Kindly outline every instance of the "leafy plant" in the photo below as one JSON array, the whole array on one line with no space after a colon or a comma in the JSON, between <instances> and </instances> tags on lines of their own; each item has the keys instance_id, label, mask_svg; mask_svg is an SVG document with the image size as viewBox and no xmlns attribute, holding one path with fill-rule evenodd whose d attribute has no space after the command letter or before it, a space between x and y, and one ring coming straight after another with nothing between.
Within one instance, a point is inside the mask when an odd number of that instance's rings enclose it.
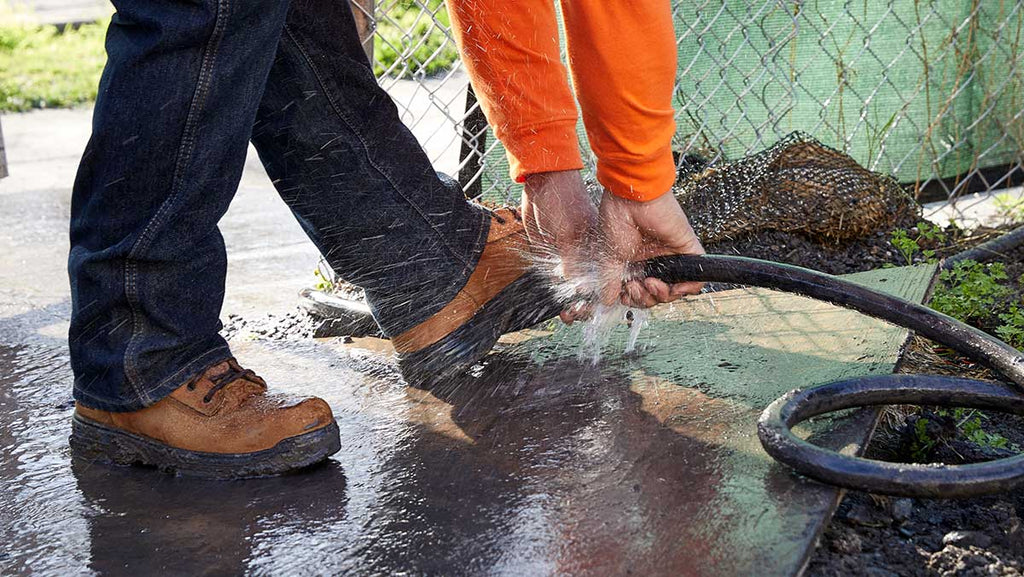
<instances>
[{"instance_id":1,"label":"leafy plant","mask_svg":"<svg viewBox=\"0 0 1024 577\"><path fill-rule=\"evenodd\" d=\"M990 433L984 430L982 421L990 418L982 412L975 409L955 408L952 412L947 409L940 409L935 413L942 417L952 417L955 423L957 434L978 446L986 448L1009 449L1015 452L1021 452L1021 448L1017 445L1009 442L1007 438L996 433Z\"/></svg>"},{"instance_id":2,"label":"leafy plant","mask_svg":"<svg viewBox=\"0 0 1024 577\"><path fill-rule=\"evenodd\" d=\"M964 420L962 424L958 423L958 427L963 435L972 442L981 447L996 448L1008 448L1009 442L1007 438L1000 435L986 432L982 427L981 416L976 414L973 418Z\"/></svg>"},{"instance_id":3,"label":"leafy plant","mask_svg":"<svg viewBox=\"0 0 1024 577\"><path fill-rule=\"evenodd\" d=\"M1013 303L1006 313L999 314L999 320L1003 323L994 330L998 337L1015 348L1024 349L1024 308L1023 303Z\"/></svg>"},{"instance_id":4,"label":"leafy plant","mask_svg":"<svg viewBox=\"0 0 1024 577\"><path fill-rule=\"evenodd\" d=\"M921 240L942 242L946 242L948 238L947 234L943 228L935 224L925 221L921 221L916 226L918 233L918 239Z\"/></svg>"},{"instance_id":5,"label":"leafy plant","mask_svg":"<svg viewBox=\"0 0 1024 577\"><path fill-rule=\"evenodd\" d=\"M921 248L916 240L910 238L906 230L902 229L896 229L891 234L891 243L902 256L908 265L913 264L913 258Z\"/></svg>"},{"instance_id":6,"label":"leafy plant","mask_svg":"<svg viewBox=\"0 0 1024 577\"><path fill-rule=\"evenodd\" d=\"M0 0L0 92L0 112L16 112L39 108L68 107L92 101L96 97L99 78L106 59L104 47L105 25L100 23L88 24L60 32L55 26L42 26L22 21Z\"/></svg>"},{"instance_id":7,"label":"leafy plant","mask_svg":"<svg viewBox=\"0 0 1024 577\"><path fill-rule=\"evenodd\" d=\"M1009 193L1002 193L994 196L993 203L998 215L1008 222L1015 222L1024 221L1024 197L1019 197Z\"/></svg>"},{"instance_id":8,"label":"leafy plant","mask_svg":"<svg viewBox=\"0 0 1024 577\"><path fill-rule=\"evenodd\" d=\"M931 302L931 308L965 322L986 320L993 316L992 310L998 301L1008 297L1013 290L999 282L1007 279L1004 265L998 262L987 264L982 264L972 260L966 260L957 263L952 269L943 271L940 275L940 280L944 282L936 291Z\"/></svg>"},{"instance_id":9,"label":"leafy plant","mask_svg":"<svg viewBox=\"0 0 1024 577\"><path fill-rule=\"evenodd\" d=\"M946 242L948 237L945 231L940 227L925 221L920 221L911 232L900 228L892 231L890 241L904 259L907 265L912 265L919 253L926 263L936 263L936 251L932 249L923 249L920 241L935 242ZM910 238L913 232L914 237Z\"/></svg>"},{"instance_id":10,"label":"leafy plant","mask_svg":"<svg viewBox=\"0 0 1024 577\"><path fill-rule=\"evenodd\" d=\"M333 291L335 286L335 282L321 271L319 267L313 273L317 280L314 284L314 289L320 291L329 293Z\"/></svg>"},{"instance_id":11,"label":"leafy plant","mask_svg":"<svg viewBox=\"0 0 1024 577\"><path fill-rule=\"evenodd\" d=\"M932 450L938 442L930 436L927 430L928 425L930 421L925 418L920 418L914 423L913 436L911 443L911 457L916 461L921 462L928 459Z\"/></svg>"}]
</instances>

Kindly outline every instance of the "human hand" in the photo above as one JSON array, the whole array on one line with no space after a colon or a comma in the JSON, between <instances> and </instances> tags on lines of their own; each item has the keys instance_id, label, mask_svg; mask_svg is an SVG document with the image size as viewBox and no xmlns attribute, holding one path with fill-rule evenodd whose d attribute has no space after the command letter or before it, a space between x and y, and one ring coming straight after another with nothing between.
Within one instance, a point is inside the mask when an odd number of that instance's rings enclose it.
<instances>
[{"instance_id":1,"label":"human hand","mask_svg":"<svg viewBox=\"0 0 1024 577\"><path fill-rule=\"evenodd\" d=\"M586 278L586 270L591 262L588 251L588 240L595 228L598 219L597 210L586 190L579 170L540 173L527 176L521 203L521 209L531 247L543 258L550 258L553 263L557 263L552 272L568 291L575 291L577 283ZM560 316L563 322L569 323L585 314L578 306L571 310L563 311Z\"/></svg>"},{"instance_id":2,"label":"human hand","mask_svg":"<svg viewBox=\"0 0 1024 577\"><path fill-rule=\"evenodd\" d=\"M651 201L641 202L618 197L605 191L599 209L599 232L602 242L601 259L602 285L600 299L603 304L611 305L618 301L625 305L646 308L661 303L672 302L687 294L698 294L704 283L688 282L669 285L658 278L634 279L630 264L658 256L676 254L704 254L704 250L681 207L672 194L667 193Z\"/></svg>"}]
</instances>

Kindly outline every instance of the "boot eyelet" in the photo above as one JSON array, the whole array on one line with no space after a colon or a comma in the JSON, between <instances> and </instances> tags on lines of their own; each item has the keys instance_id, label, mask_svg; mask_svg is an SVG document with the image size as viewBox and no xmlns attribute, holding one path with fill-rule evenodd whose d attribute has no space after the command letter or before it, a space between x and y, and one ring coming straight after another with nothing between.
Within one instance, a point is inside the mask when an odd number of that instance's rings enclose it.
<instances>
[{"instance_id":1,"label":"boot eyelet","mask_svg":"<svg viewBox=\"0 0 1024 577\"><path fill-rule=\"evenodd\" d=\"M193 391L196 389L196 385L194 384L188 384L187 386L187 390L192 391Z\"/></svg>"}]
</instances>

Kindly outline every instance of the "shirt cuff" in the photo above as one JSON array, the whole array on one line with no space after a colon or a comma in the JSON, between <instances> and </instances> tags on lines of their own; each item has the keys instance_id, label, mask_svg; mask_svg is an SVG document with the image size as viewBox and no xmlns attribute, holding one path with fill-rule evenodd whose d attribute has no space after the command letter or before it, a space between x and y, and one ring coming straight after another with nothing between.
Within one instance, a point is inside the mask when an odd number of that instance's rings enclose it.
<instances>
[{"instance_id":1,"label":"shirt cuff","mask_svg":"<svg viewBox=\"0 0 1024 577\"><path fill-rule=\"evenodd\" d=\"M617 197L643 202L654 200L669 191L675 183L676 173L675 163L670 148L657 154L655 158L638 160L626 160L618 159L606 160L598 159L597 178L601 185Z\"/></svg>"},{"instance_id":2,"label":"shirt cuff","mask_svg":"<svg viewBox=\"0 0 1024 577\"><path fill-rule=\"evenodd\" d=\"M575 120L559 120L519 129L514 133L503 135L501 139L506 145L512 180L520 183L524 182L526 176L540 173L583 169L583 164L576 132Z\"/></svg>"}]
</instances>

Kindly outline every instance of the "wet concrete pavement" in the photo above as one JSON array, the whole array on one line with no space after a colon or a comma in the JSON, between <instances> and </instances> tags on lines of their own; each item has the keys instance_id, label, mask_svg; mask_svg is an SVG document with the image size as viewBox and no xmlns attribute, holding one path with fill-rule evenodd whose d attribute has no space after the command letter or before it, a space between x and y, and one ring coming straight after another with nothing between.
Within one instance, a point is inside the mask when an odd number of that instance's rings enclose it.
<instances>
[{"instance_id":1,"label":"wet concrete pavement","mask_svg":"<svg viewBox=\"0 0 1024 577\"><path fill-rule=\"evenodd\" d=\"M762 404L797 380L835 378L890 368L891 355L865 356L862 348L841 343L876 338L860 324L820 347L805 320L831 324L835 314L814 308L788 332L805 335L807 351L788 352L782 364L772 343L787 331L765 334L756 322L738 326L727 295L721 295L722 321L690 319L687 324L708 343L685 342L697 357L686 363L666 340L679 338L680 323L664 319L653 322L637 355L610 357L596 367L576 359L576 335L566 331L509 345L474 374L433 394L402 386L384 343L370 339L346 344L342 340L234 343L235 353L278 388L323 395L336 411L345 447L324 466L282 479L215 483L165 477L150 470L116 469L71 459L67 447L70 379L63 344L57 338L22 333L17 344L8 342L11 324L27 330L56 311L4 320L0 383L0 484L5 546L0 564L13 573L67 574L71 573L144 574L159 570L175 574L378 574L683 575L792 574L798 570L839 495L836 491L796 477L760 453L753 424ZM857 447L871 427L870 412L837 421L821 420L813 428L827 445ZM771 301L790 315L806 303ZM610 350L618 348L626 337L620 331Z\"/></svg>"},{"instance_id":2,"label":"wet concrete pavement","mask_svg":"<svg viewBox=\"0 0 1024 577\"><path fill-rule=\"evenodd\" d=\"M0 491L0 574L347 574L684 575L791 574L798 571L839 496L837 491L799 478L770 460L757 445L754 422L763 406L790 387L891 370L905 332L836 308L799 298L753 290L722 293L658 311L640 336L638 353L622 355L628 330L616 328L600 365L579 360L579 328L517 335L475 372L431 394L404 386L391 360L388 343L376 340L244 341L231 343L239 359L265 376L274 388L320 395L333 406L342 432L343 450L324 465L297 475L268 480L216 483L166 477L150 470L112 468L72 459L68 449L71 380L64 338L69 307L64 269L68 189L56 176L52 185L35 189L0 180ZM225 313L279 312L294 307L294 293L309 279L315 254L272 190L246 185L223 222L232 262ZM855 451L871 429L873 414L862 411L838 420L816 419L806 431L826 444ZM861 278L874 285L911 298L922 298L930 271L885 271ZM15 128L11 141L12 174L31 160L31 135Z\"/></svg>"}]
</instances>

